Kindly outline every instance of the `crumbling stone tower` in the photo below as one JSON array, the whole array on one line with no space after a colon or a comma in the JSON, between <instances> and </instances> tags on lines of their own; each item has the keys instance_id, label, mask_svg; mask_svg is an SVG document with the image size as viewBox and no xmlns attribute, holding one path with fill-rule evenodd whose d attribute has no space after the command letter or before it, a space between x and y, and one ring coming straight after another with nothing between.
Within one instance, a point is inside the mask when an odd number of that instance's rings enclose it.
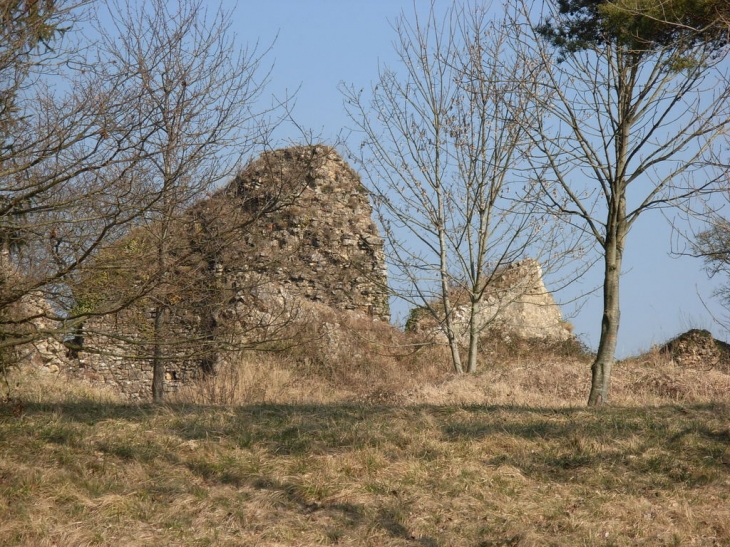
<instances>
[{"instance_id":1,"label":"crumbling stone tower","mask_svg":"<svg viewBox=\"0 0 730 547\"><path fill-rule=\"evenodd\" d=\"M266 193L266 188L282 188L282 180L286 181L285 187L295 194L288 204L262 218L240 244L243 250L236 262L223 265L227 277L235 283L238 276L242 287L251 286L246 278L255 273L280 286L289 294L316 301L337 309L357 311L383 321L390 321L383 241L373 220L368 195L357 174L333 148L321 145L293 147L266 152L247 166L232 184L236 185L235 193L246 201L247 195Z\"/></svg>"}]
</instances>

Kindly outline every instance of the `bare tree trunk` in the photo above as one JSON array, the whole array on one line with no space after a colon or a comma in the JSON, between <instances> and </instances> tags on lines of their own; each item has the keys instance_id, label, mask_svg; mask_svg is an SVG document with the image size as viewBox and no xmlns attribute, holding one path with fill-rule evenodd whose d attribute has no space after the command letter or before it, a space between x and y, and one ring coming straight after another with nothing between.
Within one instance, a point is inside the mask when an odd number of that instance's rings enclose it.
<instances>
[{"instance_id":1,"label":"bare tree trunk","mask_svg":"<svg viewBox=\"0 0 730 547\"><path fill-rule=\"evenodd\" d=\"M608 396L610 388L610 381L616 346L620 320L620 307L619 303L620 279L626 228L625 199L620 198L608 225L608 233L605 246L605 265L603 289L604 307L602 320L600 341L596 357L592 366L592 380L588 403L589 406L600 406L608 402Z\"/></svg>"},{"instance_id":2,"label":"bare tree trunk","mask_svg":"<svg viewBox=\"0 0 730 547\"><path fill-rule=\"evenodd\" d=\"M164 311L161 307L157 307L154 312L153 335L153 356L152 360L153 368L153 378L152 387L153 403L158 404L163 402L164 396L165 370L161 344L161 333L163 326L163 317Z\"/></svg>"},{"instance_id":3,"label":"bare tree trunk","mask_svg":"<svg viewBox=\"0 0 730 547\"><path fill-rule=\"evenodd\" d=\"M592 365L592 383L588 402L588 406L599 406L607 402L610 385L610 380L618 334L620 314L619 303L619 274L615 264L610 266L607 259L604 280L604 309L602 321L600 341L596 357Z\"/></svg>"},{"instance_id":4,"label":"bare tree trunk","mask_svg":"<svg viewBox=\"0 0 730 547\"><path fill-rule=\"evenodd\" d=\"M442 284L442 301L444 309L444 326L451 353L453 365L456 373L463 374L463 366L461 360L457 336L454 329L453 313L454 309L449 294L448 279L446 273L442 272L441 282Z\"/></svg>"},{"instance_id":5,"label":"bare tree trunk","mask_svg":"<svg viewBox=\"0 0 730 547\"><path fill-rule=\"evenodd\" d=\"M603 289L604 307L598 352L592 367L592 380L588 406L600 406L608 402L611 375L614 359L620 320L619 292L622 261L628 223L626 207L626 183L625 174L627 169L630 138L630 130L632 126L631 93L634 87L635 72L623 66L624 57L619 55L617 64L625 68L619 71L617 90L618 100L618 128L615 141L616 159L616 174L612 184L613 192L608 199L608 214L604 247L604 278Z\"/></svg>"},{"instance_id":6,"label":"bare tree trunk","mask_svg":"<svg viewBox=\"0 0 730 547\"><path fill-rule=\"evenodd\" d=\"M215 303L221 302L221 295L224 290L222 284L222 273L216 270L216 262L212 257L207 257L206 264L206 269L208 273L208 278L213 280L213 294L207 292L208 300L205 304L204 308L200 311L201 316L201 347L202 355L200 361L200 367L204 376L213 376L216 372L216 365L218 354L215 348L216 332L218 324L215 314Z\"/></svg>"},{"instance_id":7,"label":"bare tree trunk","mask_svg":"<svg viewBox=\"0 0 730 547\"><path fill-rule=\"evenodd\" d=\"M472 301L470 306L469 333L468 365L467 370L470 373L475 373L477 368L478 339L480 331L478 323L479 302Z\"/></svg>"},{"instance_id":8,"label":"bare tree trunk","mask_svg":"<svg viewBox=\"0 0 730 547\"><path fill-rule=\"evenodd\" d=\"M445 316L444 318L446 334L450 349L455 372L458 374L463 374L463 366L461 360L457 337L454 330L453 313L453 307L447 290L443 295L442 299L444 304Z\"/></svg>"},{"instance_id":9,"label":"bare tree trunk","mask_svg":"<svg viewBox=\"0 0 730 547\"><path fill-rule=\"evenodd\" d=\"M449 276L447 264L447 249L446 238L443 227L439 226L438 230L439 246L440 253L439 257L441 290L441 296L444 312L444 324L454 367L456 374L463 374L463 369L458 344L458 340L454 328L453 314L454 308L451 301L450 295ZM444 210L440 187L437 196L438 207L440 218L444 219Z\"/></svg>"}]
</instances>

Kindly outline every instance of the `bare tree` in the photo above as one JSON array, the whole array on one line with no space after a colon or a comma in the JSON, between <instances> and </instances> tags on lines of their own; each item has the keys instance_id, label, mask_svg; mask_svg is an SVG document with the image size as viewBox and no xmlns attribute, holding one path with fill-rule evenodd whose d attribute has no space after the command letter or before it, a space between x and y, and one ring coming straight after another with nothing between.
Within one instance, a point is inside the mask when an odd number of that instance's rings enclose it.
<instances>
[{"instance_id":1,"label":"bare tree","mask_svg":"<svg viewBox=\"0 0 730 547\"><path fill-rule=\"evenodd\" d=\"M559 227L553 214L540 212L536 193L542 190L525 176L532 147L525 128L539 123L540 111L528 107L533 91L526 84L536 81L541 68L537 62L518 62L506 39L504 22L488 20L486 7L454 3L439 20L433 2L427 16L409 19L403 14L394 25L398 37L395 47L400 63L398 68L382 68L369 100L352 87L344 90L348 112L362 138L356 158L363 170L386 238L390 275L397 296L428 310L448 340L455 372L464 372L460 350L463 333L468 343L467 372L476 371L478 340L485 325L479 320L480 308L491 292L491 281L506 265L529 256L540 260L545 268L552 268L578 247L567 234L557 238ZM461 332L455 316L462 303L454 300L457 294L466 299L466 333Z\"/></svg>"},{"instance_id":2,"label":"bare tree","mask_svg":"<svg viewBox=\"0 0 730 547\"><path fill-rule=\"evenodd\" d=\"M87 69L88 62L79 43L75 25L84 17L85 2L35 2L17 0L0 2L2 45L0 49L0 293L0 346L12 354L15 348L62 330L60 320L66 317L70 297L68 278L100 249L120 235L144 207L133 188L136 183L129 175L139 156L138 137L145 133L125 118L126 102L119 90L121 75L116 78L102 79Z\"/></svg>"},{"instance_id":3,"label":"bare tree","mask_svg":"<svg viewBox=\"0 0 730 547\"><path fill-rule=\"evenodd\" d=\"M26 87L28 76L47 60L44 51L60 32L59 21L63 20L68 11L53 5L46 5L20 0L3 0L0 4L0 31L2 38L0 45L0 116L3 137L2 150L7 152L10 136L9 132L11 128L13 119L17 117L17 109L16 100L21 90Z\"/></svg>"},{"instance_id":4,"label":"bare tree","mask_svg":"<svg viewBox=\"0 0 730 547\"><path fill-rule=\"evenodd\" d=\"M121 89L127 98L128 116L137 122L139 147L144 160L136 166L135 178L143 182L141 192L155 196L138 223L135 239L140 245L135 256L126 256L145 272L136 285L148 312L139 318L149 321L149 327L138 342L147 347L153 367L153 400L160 403L164 395L165 363L180 341L180 332L175 336L168 325L182 303L189 303L191 291L185 290L184 277L188 275L189 289L196 284L195 268L216 269L213 256L192 266L190 240L184 233L190 224L188 209L234 175L242 159L266 141L271 126L265 117L268 112L254 109L268 80L268 69L262 64L267 49L239 49L231 30L231 15L221 7L209 11L207 2L200 0L154 0L134 5L118 2L110 3L106 17L112 21L112 27L100 28L101 40L99 64L101 74L126 75Z\"/></svg>"},{"instance_id":5,"label":"bare tree","mask_svg":"<svg viewBox=\"0 0 730 547\"><path fill-rule=\"evenodd\" d=\"M728 182L726 177L721 200L713 200L712 204L707 203L698 216L703 222L703 229L695 233L689 241L689 250L684 250L682 254L702 258L704 262L704 269L710 278L720 277L724 279L724 283L714 290L713 296L717 298L727 313L722 317L713 314L713 319L719 326L727 331L730 330L730 224L725 209L730 201L730 195L728 191Z\"/></svg>"},{"instance_id":6,"label":"bare tree","mask_svg":"<svg viewBox=\"0 0 730 547\"><path fill-rule=\"evenodd\" d=\"M722 64L727 52L727 32L716 25L667 29L666 25L638 13L616 12L614 2L556 0L546 3L539 25L534 24L531 2L517 3L515 26L525 62L538 62L547 69L534 97L534 106L546 114L529 127L534 148L531 157L536 170L536 178L545 186L546 207L568 217L596 241L604 263L602 324L598 352L592 367L592 382L588 405L601 405L608 400L612 367L619 328L619 296L622 262L629 231L639 217L649 210L669 208L711 191L721 172L719 153L727 133L730 110L730 81ZM683 3L685 16L690 4Z\"/></svg>"}]
</instances>

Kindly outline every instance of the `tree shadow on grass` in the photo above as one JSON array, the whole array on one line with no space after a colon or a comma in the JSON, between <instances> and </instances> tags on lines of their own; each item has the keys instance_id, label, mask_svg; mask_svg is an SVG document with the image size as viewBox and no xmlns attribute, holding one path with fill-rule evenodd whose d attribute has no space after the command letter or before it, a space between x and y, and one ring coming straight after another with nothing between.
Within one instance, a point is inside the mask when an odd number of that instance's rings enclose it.
<instances>
[{"instance_id":1,"label":"tree shadow on grass","mask_svg":"<svg viewBox=\"0 0 730 547\"><path fill-rule=\"evenodd\" d=\"M273 491L282 495L285 503L299 512L308 515L323 514L332 518L337 524L338 531L333 534L349 532L358 535L358 531L365 531L375 528L383 530L394 538L405 540L409 543L426 547L438 547L439 543L434 538L426 536L415 536L403 522L403 518L397 509L390 507L381 507L377 509L358 503L335 501L312 501L302 494L298 485L290 481L283 481L266 478L258 478L250 484L257 489Z\"/></svg>"},{"instance_id":2,"label":"tree shadow on grass","mask_svg":"<svg viewBox=\"0 0 730 547\"><path fill-rule=\"evenodd\" d=\"M52 415L55 421L93 426L105 420L115 420L132 424L163 424L164 430L184 442L220 439L241 449L254 449L278 456L332 455L366 449L380 450L387 459L414 458L425 461L438 459L454 445L461 443L486 443L498 436L517 446L511 450L491 450L484 463L491 466L510 465L536 480L565 482L575 481L577 470L583 477L612 470L637 487L644 487L652 481L664 486L680 483L690 487L702 485L730 474L726 453L730 446L730 405L714 404L649 407L559 408L535 408L512 406L397 406L354 404L302 405L276 405L262 404L239 407L219 407L173 404L161 406L143 405L110 405L81 401L46 405L27 404L24 410L26 416ZM243 479L228 471L198 463L193 471L206 479L239 485ZM80 433L56 428L47 432L47 443L75 442ZM126 446L125 458L146 459ZM426 434L434 441L426 447L420 439Z\"/></svg>"},{"instance_id":3,"label":"tree shadow on grass","mask_svg":"<svg viewBox=\"0 0 730 547\"><path fill-rule=\"evenodd\" d=\"M245 501L247 495L271 501L296 519L312 520L332 542L374 533L386 538L389 545L447 546L440 532L419 536L410 528L412 508L394 489L410 489L408 480L419 480L417 495L423 499L426 485L437 484L436 496L459 495L460 481L474 483L482 468L490 488L503 488L503 495L519 495L511 478L520 474L537 484L578 485L571 492L604 490L646 497L649 491L691 489L730 481L730 404L681 405L641 408L533 408L513 406L399 406L352 404L306 405L252 405L240 407L219 407L173 404L163 406L110 404L82 401L50 404L25 404L22 417L0 413L0 454L7 450L16 460L31 462L38 456L68 479L100 489L100 493L134 492L138 487L158 503L170 503L181 496L207 495L212 486L232 489ZM383 484L377 471L367 489L358 487L363 497L344 495L358 478L344 477L345 487L314 484L302 477L308 466L345 457L362 465L373 454L376 466L392 470ZM142 469L151 477L143 486L106 484L126 472ZM513 545L509 538L482 545ZM397 473L417 468L416 479ZM458 466L464 464L470 474L461 479ZM301 475L291 464L301 460ZM460 464L448 460L458 453Z\"/></svg>"},{"instance_id":4,"label":"tree shadow on grass","mask_svg":"<svg viewBox=\"0 0 730 547\"><path fill-rule=\"evenodd\" d=\"M620 489L629 492L680 485L690 488L703 486L714 481L725 481L730 475L730 466L726 455L730 445L730 406L721 404L699 404L695 405L670 405L658 407L608 407L600 409L564 409L558 410L524 409L501 409L496 412L508 413L508 419L488 419L484 409L472 408L470 419L443 425L444 436L453 441L480 441L496 435L528 441L521 449L499 452L487 460L490 465L508 465L518 468L523 475L545 482L583 482L587 485Z\"/></svg>"}]
</instances>

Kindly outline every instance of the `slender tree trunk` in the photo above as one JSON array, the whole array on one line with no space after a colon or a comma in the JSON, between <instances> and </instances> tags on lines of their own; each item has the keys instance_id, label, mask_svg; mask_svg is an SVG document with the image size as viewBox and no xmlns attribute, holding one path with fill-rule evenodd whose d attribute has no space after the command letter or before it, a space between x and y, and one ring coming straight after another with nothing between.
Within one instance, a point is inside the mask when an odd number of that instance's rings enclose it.
<instances>
[{"instance_id":1,"label":"slender tree trunk","mask_svg":"<svg viewBox=\"0 0 730 547\"><path fill-rule=\"evenodd\" d=\"M444 314L444 326L452 358L453 363L456 374L462 374L463 370L457 338L454 327L453 316L453 309L450 296L451 287L449 285L450 278L449 274L447 250L448 248L445 228L446 214L441 176L441 160L440 149L438 144L435 151L434 165L436 182L434 186L436 195L436 202L437 216L436 223L439 245L439 274L441 297ZM436 110L435 126L436 142L441 141L441 126L439 114Z\"/></svg>"},{"instance_id":2,"label":"slender tree trunk","mask_svg":"<svg viewBox=\"0 0 730 547\"><path fill-rule=\"evenodd\" d=\"M208 377L216 374L216 366L218 355L214 349L216 336L215 335L217 323L211 311L208 311L201 325L202 334L201 341L203 355L200 360L200 367L204 376Z\"/></svg>"},{"instance_id":3,"label":"slender tree trunk","mask_svg":"<svg viewBox=\"0 0 730 547\"><path fill-rule=\"evenodd\" d=\"M452 361L457 374L462 374L463 370L458 343L458 339L454 329L453 312L453 307L449 294L448 277L444 269L442 269L441 278L442 303L444 308L444 326L452 357ZM442 264L446 263L443 260Z\"/></svg>"},{"instance_id":4,"label":"slender tree trunk","mask_svg":"<svg viewBox=\"0 0 730 547\"><path fill-rule=\"evenodd\" d=\"M153 350L152 362L153 368L153 377L152 386L153 404L162 403L164 398L165 370L164 357L162 347L162 338L165 318L164 317L165 309L162 304L158 304L155 308L153 314L153 330L152 334ZM165 250L165 239L167 230L166 227L157 250L158 258L158 267L163 276L166 271Z\"/></svg>"},{"instance_id":5,"label":"slender tree trunk","mask_svg":"<svg viewBox=\"0 0 730 547\"><path fill-rule=\"evenodd\" d=\"M617 212L618 217L609 222L605 253L605 265L603 289L604 307L599 345L596 357L592 366L592 383L588 402L588 406L600 406L608 402L612 367L614 359L620 320L620 310L619 299L620 281L624 244L625 228L625 200L622 199Z\"/></svg>"},{"instance_id":6,"label":"slender tree trunk","mask_svg":"<svg viewBox=\"0 0 730 547\"><path fill-rule=\"evenodd\" d=\"M451 316L451 309L449 306L449 309L446 313L446 322L445 326L446 330L446 334L450 349L455 372L462 375L463 371L456 333L454 331Z\"/></svg>"},{"instance_id":7,"label":"slender tree trunk","mask_svg":"<svg viewBox=\"0 0 730 547\"><path fill-rule=\"evenodd\" d=\"M215 307L216 303L221 302L221 295L224 289L222 287L222 274L216 268L216 261L210 258L207 262L207 269L209 277L214 280L214 293L208 293L208 301L204 303L203 308L200 312L202 319L200 327L202 334L201 347L203 355L200 360L200 365L203 375L207 377L215 375L218 353L215 349L216 332L218 324L215 315Z\"/></svg>"},{"instance_id":8,"label":"slender tree trunk","mask_svg":"<svg viewBox=\"0 0 730 547\"><path fill-rule=\"evenodd\" d=\"M470 308L469 329L469 339L468 362L467 369L468 373L475 373L477 368L478 339L480 330L477 323L479 308L479 301L471 302Z\"/></svg>"},{"instance_id":9,"label":"slender tree trunk","mask_svg":"<svg viewBox=\"0 0 730 547\"><path fill-rule=\"evenodd\" d=\"M601 335L597 354L592 367L592 383L588 402L588 406L599 406L607 402L610 386L610 380L616 345L620 319L619 298L619 277L617 272L608 270L608 264L604 279L604 309L601 330Z\"/></svg>"},{"instance_id":10,"label":"slender tree trunk","mask_svg":"<svg viewBox=\"0 0 730 547\"><path fill-rule=\"evenodd\" d=\"M616 91L618 104L618 126L614 143L616 162L613 180L610 185L612 191L608 196L608 214L604 244L604 278L603 289L604 307L601 328L601 335L597 354L592 367L592 380L588 406L600 406L608 402L611 374L615 356L620 319L619 291L622 262L628 223L626 207L626 175L631 128L633 124L632 98L636 74L628 60L619 49L617 53L616 66L620 68Z\"/></svg>"},{"instance_id":11,"label":"slender tree trunk","mask_svg":"<svg viewBox=\"0 0 730 547\"><path fill-rule=\"evenodd\" d=\"M164 311L161 307L157 307L154 312L153 335L153 357L152 361L153 367L153 378L152 387L153 403L162 403L164 398L165 368L161 345L161 339L163 323L163 317Z\"/></svg>"}]
</instances>

